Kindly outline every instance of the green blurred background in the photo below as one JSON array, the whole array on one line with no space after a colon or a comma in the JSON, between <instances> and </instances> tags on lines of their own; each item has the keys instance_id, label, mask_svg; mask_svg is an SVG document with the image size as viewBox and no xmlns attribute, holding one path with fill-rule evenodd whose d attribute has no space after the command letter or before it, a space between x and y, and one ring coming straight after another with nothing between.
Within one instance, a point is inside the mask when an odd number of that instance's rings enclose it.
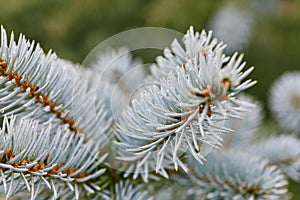
<instances>
[{"instance_id":1,"label":"green blurred background","mask_svg":"<svg viewBox=\"0 0 300 200\"><path fill-rule=\"evenodd\" d=\"M192 25L199 31L204 28L209 29L213 15L227 3L237 4L246 11L252 13L253 19L252 34L249 42L242 51L249 66L255 65L255 70L250 77L258 80L258 84L247 91L267 105L269 89L273 81L283 73L290 70L300 70L300 0L253 0L243 1L233 0L229 1L219 0L214 1L204 0L97 0L29 0L25 1L15 0L5 1L1 0L0 22L9 32L13 30L16 34L23 33L29 38L39 42L46 52L51 48L62 58L81 63L90 51L99 43L109 37L122 31L134 28L150 26L169 28L184 33ZM153 62L158 52L150 52L142 54L144 62ZM299 185L292 184L292 191L295 195L295 199L300 198Z\"/></svg>"},{"instance_id":2,"label":"green blurred background","mask_svg":"<svg viewBox=\"0 0 300 200\"><path fill-rule=\"evenodd\" d=\"M5 1L1 0L0 23L9 31L14 30L15 34L24 33L29 38L39 42L45 50L53 49L60 57L81 63L89 52L98 44L105 39L122 31L137 27L150 26L169 28L185 33L189 26L193 25L196 30L209 29L209 25L214 14L228 2L235 3L235 1L175 0L93 0L31 0L23 1L15 0ZM270 85L279 75L288 70L300 70L300 0L288 0L280 1L276 7L268 10L263 10L263 3L260 10L249 5L250 0L243 3L244 9L253 11L255 19L249 44L243 50L248 66L252 65L256 67L252 77L258 80L259 84L248 91L263 101L267 101L267 95ZM147 63L154 60L154 55L142 57ZM266 3L267 0L260 0ZM277 0L268 0L272 2Z\"/></svg>"}]
</instances>

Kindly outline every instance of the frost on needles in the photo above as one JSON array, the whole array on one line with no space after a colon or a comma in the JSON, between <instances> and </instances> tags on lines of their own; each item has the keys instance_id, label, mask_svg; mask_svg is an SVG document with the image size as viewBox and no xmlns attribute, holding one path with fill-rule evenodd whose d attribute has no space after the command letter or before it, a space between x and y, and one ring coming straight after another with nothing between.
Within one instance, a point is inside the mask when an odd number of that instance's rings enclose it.
<instances>
[{"instance_id":1,"label":"frost on needles","mask_svg":"<svg viewBox=\"0 0 300 200\"><path fill-rule=\"evenodd\" d=\"M31 199L137 199L158 199L163 196L172 198L189 199L278 199L289 198L287 191L287 177L298 181L300 172L300 142L298 138L285 136L268 138L257 144L251 141L254 136L262 119L261 109L256 101L240 93L257 83L247 78L254 67L246 69L243 56L235 52L231 57L224 54L225 45L213 37L211 31L198 33L191 27L180 41L174 40L150 68L151 74L142 82L147 73L140 68L118 84L123 73L142 63L132 58L127 49L110 50L99 56L97 61L88 68L61 59L51 52L45 54L39 45L28 41L22 34L16 42L13 34L8 38L2 26L1 31L0 64L0 106L2 125L0 132L0 198ZM128 96L137 87L144 89L136 93L127 106ZM104 67L108 67L100 82L97 78L102 75ZM116 91L117 99L112 99L111 90ZM277 151L272 151L274 145L278 147ZM113 103L118 107L112 108Z\"/></svg>"}]
</instances>

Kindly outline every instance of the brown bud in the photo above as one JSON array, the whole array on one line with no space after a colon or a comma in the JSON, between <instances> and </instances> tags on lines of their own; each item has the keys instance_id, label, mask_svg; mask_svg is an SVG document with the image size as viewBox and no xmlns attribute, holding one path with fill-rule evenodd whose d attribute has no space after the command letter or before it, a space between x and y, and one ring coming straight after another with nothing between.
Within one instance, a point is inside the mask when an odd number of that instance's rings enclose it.
<instances>
[{"instance_id":1,"label":"brown bud","mask_svg":"<svg viewBox=\"0 0 300 200\"><path fill-rule=\"evenodd\" d=\"M222 85L227 88L230 88L231 87L231 83L230 79L226 78L225 77L222 81Z\"/></svg>"}]
</instances>

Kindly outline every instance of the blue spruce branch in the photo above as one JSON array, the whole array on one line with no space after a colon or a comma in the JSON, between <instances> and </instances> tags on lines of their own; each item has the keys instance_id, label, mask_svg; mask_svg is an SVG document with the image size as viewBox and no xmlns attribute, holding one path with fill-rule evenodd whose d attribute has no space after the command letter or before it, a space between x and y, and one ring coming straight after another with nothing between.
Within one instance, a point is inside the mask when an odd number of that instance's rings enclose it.
<instances>
[{"instance_id":1,"label":"blue spruce branch","mask_svg":"<svg viewBox=\"0 0 300 200\"><path fill-rule=\"evenodd\" d=\"M172 43L172 50L165 50L165 58L161 58L151 80L137 99L132 101L132 105L123 114L117 124L119 132L117 145L119 146L119 159L130 162L135 162L136 166L130 166L135 173L147 173L154 170L158 173L165 174L163 167L173 164L175 170L179 168L188 169L180 158L188 153L201 163L205 160L206 153L212 148L219 148L222 144L222 135L233 131L224 126L225 120L232 118L242 118L243 114L248 110L245 103L236 98L237 94L254 85L255 81L249 80L243 81L254 68L250 68L243 72L245 65L241 57L236 53L230 58L223 53L223 43L217 43L215 38L211 42L211 32L207 35L204 31L200 34L194 33L192 27L184 37L185 50L176 41Z\"/></svg>"},{"instance_id":2,"label":"blue spruce branch","mask_svg":"<svg viewBox=\"0 0 300 200\"><path fill-rule=\"evenodd\" d=\"M31 195L31 199L35 199L37 195L47 189L52 191L55 200L60 194L61 188L67 187L69 191L73 191L73 194L77 199L86 192L91 193L101 189L98 185L94 183L96 179L104 173L105 169L99 167L107 156L107 154L101 155L98 147L91 141L84 143L84 135L80 134L75 135L70 131L58 128L55 133L52 126L40 126L38 121L25 119L16 120L16 117L11 117L9 122L5 116L2 128L0 131L0 151L1 163L0 161L1 184L0 188L4 191L7 199L19 192L27 190Z\"/></svg>"},{"instance_id":3,"label":"blue spruce branch","mask_svg":"<svg viewBox=\"0 0 300 200\"><path fill-rule=\"evenodd\" d=\"M25 39L22 34L16 43L12 33L9 41L3 26L1 32L0 61L0 111L4 121L0 134L0 191L6 198L53 199L77 199L84 197L99 199L154 199L160 196L159 192L146 192L157 181L164 183L163 177L177 183L164 192L178 194L173 190L185 191L177 198L232 199L290 199L287 189L287 177L299 181L299 140L292 136L273 137L258 143L250 142L262 119L261 106L251 98L240 94L257 82L246 78L254 68L245 69L246 64L237 52L228 57L224 52L226 45L212 37L212 32L195 32L191 26L182 39L183 46L176 39L157 59L157 63L151 66L151 74L143 84L146 73L141 68L133 73L132 69L142 64L133 58L124 47L116 51L110 50L100 56L90 69L84 69L79 65L60 59L53 53L45 54L39 46ZM298 133L297 119L299 92L288 80L290 78L298 84L299 75L286 75L273 86L271 94L273 110L284 127ZM137 87L142 87L126 107L127 99ZM111 90L115 90L118 100L111 95ZM122 76L128 72L132 72L124 80ZM115 165L115 156L120 162ZM118 169L110 169L110 164ZM287 128L288 119L291 123Z\"/></svg>"},{"instance_id":4,"label":"blue spruce branch","mask_svg":"<svg viewBox=\"0 0 300 200\"><path fill-rule=\"evenodd\" d=\"M20 35L18 42L15 42L13 33L12 32L9 42L4 29L2 26L1 31L0 64L0 84L1 92L0 96L1 114L9 116L12 114L21 117L36 119L43 123L50 123L54 126L62 125L74 132L79 132L86 135L86 139L93 138L96 140L103 141L103 136L109 125L109 121L105 120L106 112L99 93L97 98L86 98L84 97L94 95L94 91L88 88L88 82L80 73L79 65L73 65L72 63L64 61L56 57L56 55L50 52L46 56L39 46L26 40L24 36Z\"/></svg>"}]
</instances>

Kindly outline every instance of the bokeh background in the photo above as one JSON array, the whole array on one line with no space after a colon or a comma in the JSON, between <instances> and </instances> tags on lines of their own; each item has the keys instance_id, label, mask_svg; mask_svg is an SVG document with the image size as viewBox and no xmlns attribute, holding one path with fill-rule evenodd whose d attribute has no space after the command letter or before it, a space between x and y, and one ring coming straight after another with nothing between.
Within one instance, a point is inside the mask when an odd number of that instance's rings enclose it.
<instances>
[{"instance_id":1,"label":"bokeh background","mask_svg":"<svg viewBox=\"0 0 300 200\"><path fill-rule=\"evenodd\" d=\"M235 25L229 29L229 36L232 32L233 39L240 40L239 35L233 34L245 31L245 42L238 46L237 50L244 53L248 66L255 66L255 71L251 74L252 78L258 80L258 84L252 88L248 92L259 99L266 107L267 122L272 120L268 107L268 95L271 84L284 72L294 70L300 70L300 0L246 0L242 1L234 0L229 1L219 0L215 1L201 0L84 0L29 0L25 1L15 0L6 1L0 0L1 4L0 15L0 22L8 32L13 31L17 35L22 32L29 38L41 44L45 51L52 49L62 58L81 63L91 50L102 41L109 37L122 31L134 28L149 26L169 28L184 33L192 24L198 32L204 29L208 30L215 28L217 21L223 19L227 16L219 14L230 6L237 9L242 15L248 18L244 21L235 15L230 16ZM161 53L157 50L149 50L145 52L133 52L140 57L147 63L154 62L155 56ZM300 198L300 185L292 182L291 189L296 200ZM245 26L240 30L238 26Z\"/></svg>"}]
</instances>

